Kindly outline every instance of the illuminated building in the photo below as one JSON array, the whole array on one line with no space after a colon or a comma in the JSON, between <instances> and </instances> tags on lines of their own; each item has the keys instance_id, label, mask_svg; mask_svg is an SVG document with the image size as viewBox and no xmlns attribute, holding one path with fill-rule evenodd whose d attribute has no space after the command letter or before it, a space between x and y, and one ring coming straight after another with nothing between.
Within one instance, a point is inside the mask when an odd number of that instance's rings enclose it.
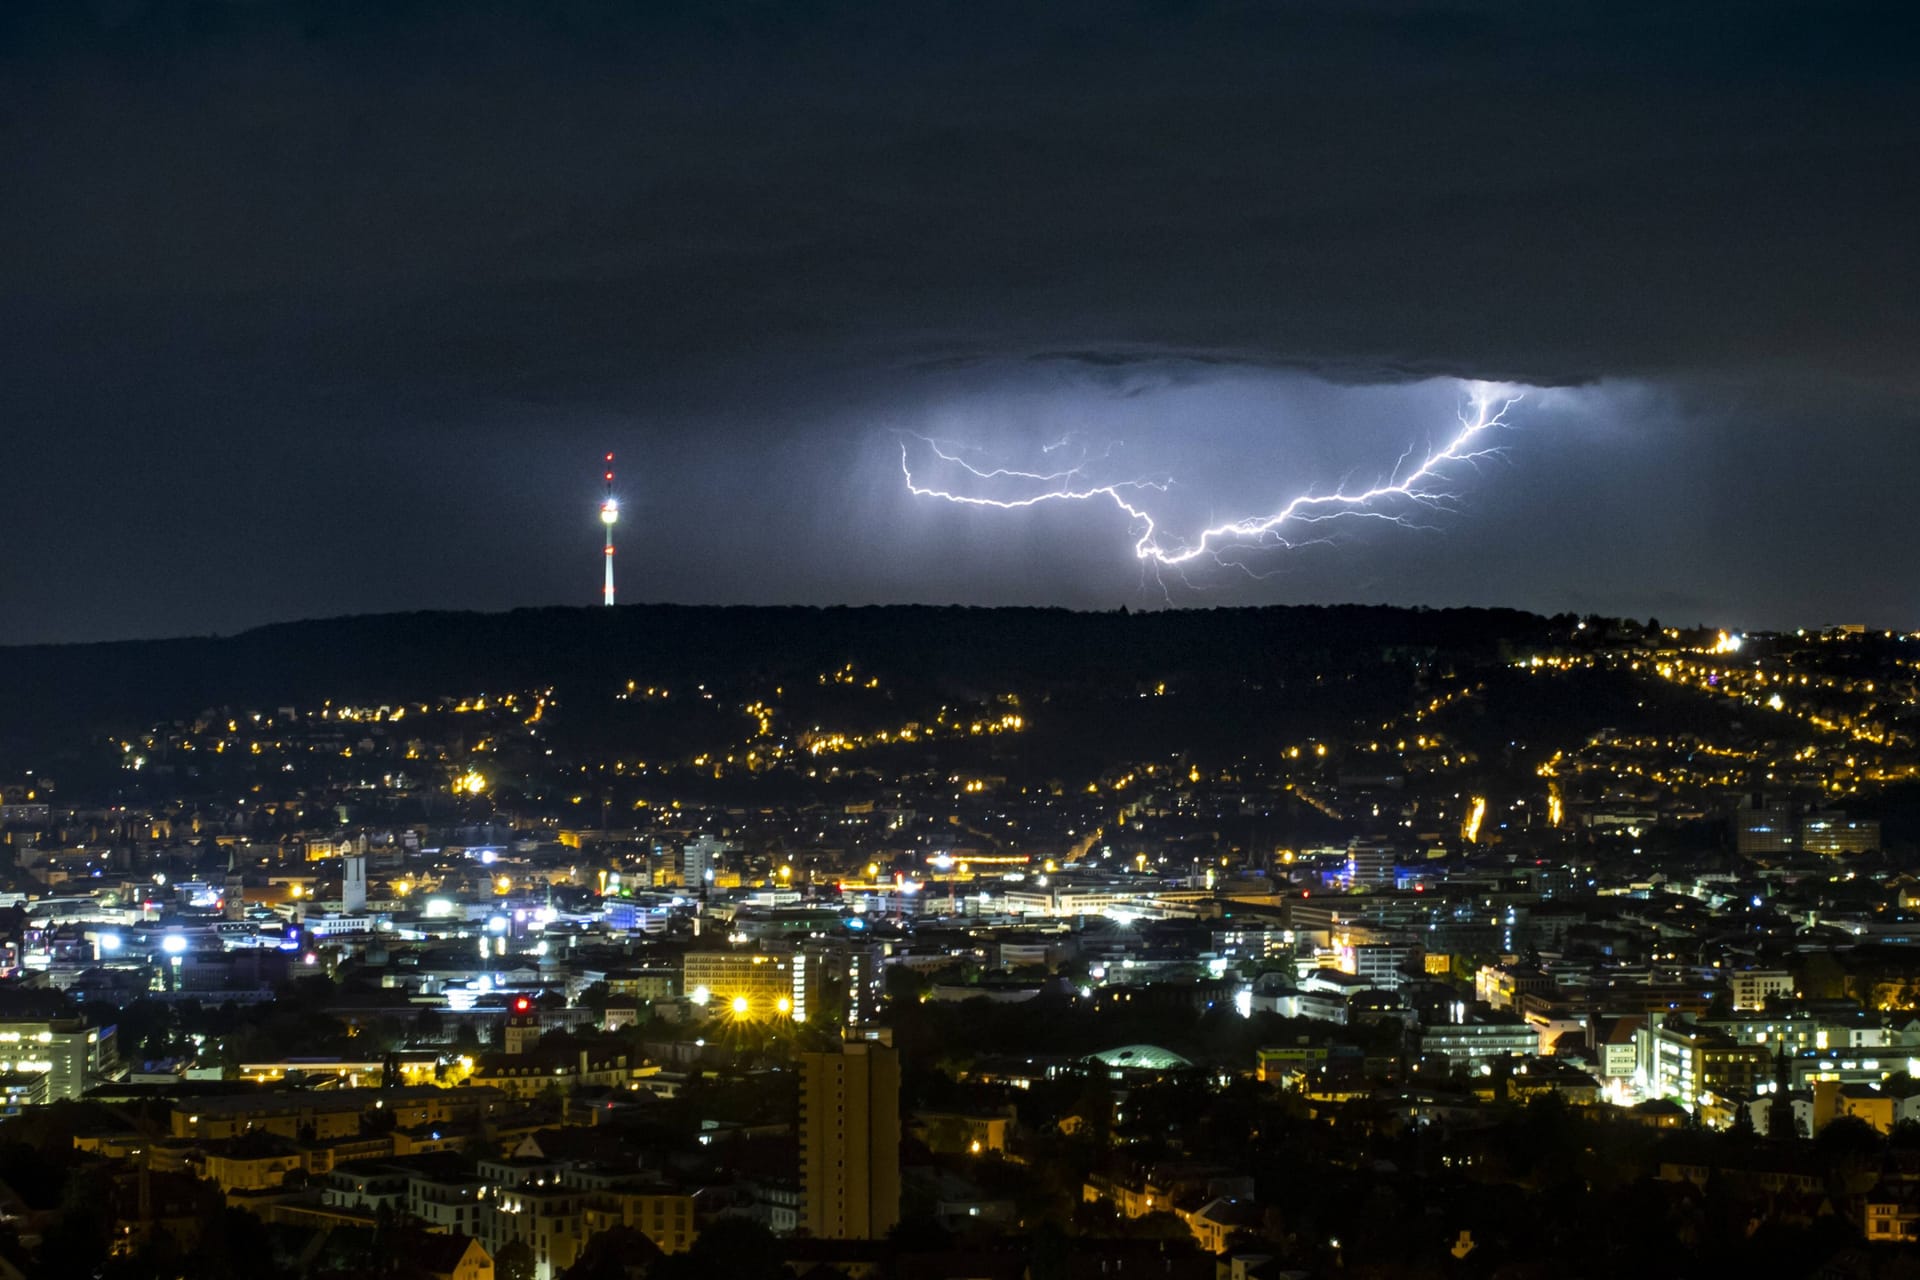
<instances>
[{"instance_id":1,"label":"illuminated building","mask_svg":"<svg viewBox=\"0 0 1920 1280\"><path fill-rule=\"evenodd\" d=\"M1004 909L1010 915L1023 916L1030 915L1061 918L1106 914L1154 897L1154 890L1113 883L1062 882L1057 880L1049 886L1006 890L1002 897Z\"/></svg>"},{"instance_id":2,"label":"illuminated building","mask_svg":"<svg viewBox=\"0 0 1920 1280\"><path fill-rule=\"evenodd\" d=\"M981 1113L925 1110L914 1112L911 1123L915 1133L931 1152L941 1155L980 1155L988 1153L1004 1154L1007 1149L1009 1136L1015 1117L1014 1109L1010 1107L1003 1111Z\"/></svg>"},{"instance_id":3,"label":"illuminated building","mask_svg":"<svg viewBox=\"0 0 1920 1280\"><path fill-rule=\"evenodd\" d=\"M604 919L609 928L618 932L640 932L650 934L664 934L667 930L672 912L669 899L657 896L646 898L613 898L606 901Z\"/></svg>"},{"instance_id":4,"label":"illuminated building","mask_svg":"<svg viewBox=\"0 0 1920 1280\"><path fill-rule=\"evenodd\" d=\"M625 1227L640 1231L665 1253L678 1253L690 1248L698 1233L695 1220L693 1196L686 1192L659 1186L642 1185L631 1179L625 1182L609 1182L589 1187L585 1221L590 1236L615 1227ZM576 1173L575 1178L585 1183L588 1179Z\"/></svg>"},{"instance_id":5,"label":"illuminated building","mask_svg":"<svg viewBox=\"0 0 1920 1280\"><path fill-rule=\"evenodd\" d=\"M1763 1008L1767 998L1792 995L1794 984L1791 974L1784 970L1766 969L1751 969L1733 973L1730 980L1733 1008L1737 1011L1757 1011Z\"/></svg>"},{"instance_id":6,"label":"illuminated building","mask_svg":"<svg viewBox=\"0 0 1920 1280\"><path fill-rule=\"evenodd\" d=\"M1425 1030L1420 1037L1419 1049L1422 1056L1447 1060L1450 1066L1476 1069L1498 1059L1531 1055L1538 1051L1538 1032L1523 1022L1514 1020L1505 1022L1490 1021L1436 1025Z\"/></svg>"},{"instance_id":7,"label":"illuminated building","mask_svg":"<svg viewBox=\"0 0 1920 1280\"><path fill-rule=\"evenodd\" d=\"M1396 857L1393 847L1383 842L1356 840L1349 845L1346 879L1351 886L1392 886L1396 877Z\"/></svg>"},{"instance_id":8,"label":"illuminated building","mask_svg":"<svg viewBox=\"0 0 1920 1280\"><path fill-rule=\"evenodd\" d=\"M1652 1097L1673 1099L1692 1109L1709 1095L1725 1098L1730 1094L1753 1095L1758 1084L1766 1080L1772 1066L1772 1056L1764 1047L1739 1045L1731 1036L1696 1024L1683 1017L1652 1021L1638 1030L1640 1066L1646 1093Z\"/></svg>"},{"instance_id":9,"label":"illuminated building","mask_svg":"<svg viewBox=\"0 0 1920 1280\"><path fill-rule=\"evenodd\" d=\"M80 1099L117 1061L116 1028L87 1026L77 1021L0 1022L0 1062L5 1073L34 1077L26 1100L37 1103Z\"/></svg>"},{"instance_id":10,"label":"illuminated building","mask_svg":"<svg viewBox=\"0 0 1920 1280\"><path fill-rule=\"evenodd\" d=\"M524 1055L537 1044L544 1031L540 1018L530 999L523 996L514 998L503 1034L503 1045L505 1053L512 1055Z\"/></svg>"},{"instance_id":11,"label":"illuminated building","mask_svg":"<svg viewBox=\"0 0 1920 1280\"><path fill-rule=\"evenodd\" d=\"M1325 1045L1299 1045L1291 1047L1259 1048L1256 1052L1256 1079L1262 1083L1281 1085L1292 1076L1305 1074L1309 1070L1324 1064L1330 1053Z\"/></svg>"},{"instance_id":12,"label":"illuminated building","mask_svg":"<svg viewBox=\"0 0 1920 1280\"><path fill-rule=\"evenodd\" d=\"M367 856L363 853L355 853L343 857L342 905L341 912L342 916L354 916L364 912L367 904Z\"/></svg>"},{"instance_id":13,"label":"illuminated building","mask_svg":"<svg viewBox=\"0 0 1920 1280\"><path fill-rule=\"evenodd\" d=\"M1869 819L1850 819L1844 814L1829 811L1804 815L1800 825L1801 847L1807 852L1828 855L1858 854L1878 850L1881 845L1880 822Z\"/></svg>"},{"instance_id":14,"label":"illuminated building","mask_svg":"<svg viewBox=\"0 0 1920 1280\"><path fill-rule=\"evenodd\" d=\"M443 1235L435 1233L423 1233L407 1240L401 1247L413 1272L437 1280L493 1280L495 1272L492 1258L479 1240L461 1235Z\"/></svg>"},{"instance_id":15,"label":"illuminated building","mask_svg":"<svg viewBox=\"0 0 1920 1280\"><path fill-rule=\"evenodd\" d=\"M1865 1195L1863 1208L1867 1240L1880 1243L1910 1243L1920 1239L1920 1192L1910 1184L1883 1181L1878 1183Z\"/></svg>"},{"instance_id":16,"label":"illuminated building","mask_svg":"<svg viewBox=\"0 0 1920 1280\"><path fill-rule=\"evenodd\" d=\"M880 1239L899 1221L900 1179L899 1061L893 1047L876 1042L842 1042L837 1051L801 1054L800 1112L803 1226L816 1239Z\"/></svg>"},{"instance_id":17,"label":"illuminated building","mask_svg":"<svg viewBox=\"0 0 1920 1280\"><path fill-rule=\"evenodd\" d=\"M682 992L697 1005L736 1010L743 1016L756 1017L791 1015L802 1021L806 1015L807 978L804 956L740 951L688 952L683 959Z\"/></svg>"},{"instance_id":18,"label":"illuminated building","mask_svg":"<svg viewBox=\"0 0 1920 1280\"><path fill-rule=\"evenodd\" d=\"M406 1182L405 1205L407 1214L424 1225L429 1232L474 1236L480 1234L484 1206L482 1196L486 1185L472 1175L449 1173L445 1174L417 1170L409 1172Z\"/></svg>"},{"instance_id":19,"label":"illuminated building","mask_svg":"<svg viewBox=\"0 0 1920 1280\"><path fill-rule=\"evenodd\" d=\"M328 913L306 916L302 922L307 932L317 939L322 939L335 936L350 936L371 934L377 932L378 918L370 914L350 915Z\"/></svg>"},{"instance_id":20,"label":"illuminated building","mask_svg":"<svg viewBox=\"0 0 1920 1280\"><path fill-rule=\"evenodd\" d=\"M864 1025L877 1017L882 990L881 950L878 946L858 944L836 940L824 940L807 944L794 956L795 974L794 1014L803 1020L812 1010L817 1016L830 983L843 993L845 1001L844 1022L850 1026Z\"/></svg>"},{"instance_id":21,"label":"illuminated building","mask_svg":"<svg viewBox=\"0 0 1920 1280\"><path fill-rule=\"evenodd\" d=\"M1378 989L1397 990L1403 982L1408 966L1420 966L1421 956L1417 947L1405 943L1364 941L1349 938L1343 935L1337 942L1340 969Z\"/></svg>"},{"instance_id":22,"label":"illuminated building","mask_svg":"<svg viewBox=\"0 0 1920 1280\"><path fill-rule=\"evenodd\" d=\"M567 1095L579 1089L610 1089L630 1086L639 1075L656 1074L658 1069L636 1068L625 1053L594 1055L590 1050L560 1050L519 1055L487 1054L480 1057L469 1080L472 1086L490 1087L523 1103L554 1094Z\"/></svg>"},{"instance_id":23,"label":"illuminated building","mask_svg":"<svg viewBox=\"0 0 1920 1280\"><path fill-rule=\"evenodd\" d=\"M360 1135L364 1116L380 1109L394 1116L398 1128L407 1129L431 1124L468 1126L497 1111L506 1097L495 1088L474 1086L448 1090L432 1086L392 1088L349 1088L294 1092L258 1091L176 1100L170 1115L171 1136L198 1141L239 1137L255 1130L294 1139L323 1141Z\"/></svg>"},{"instance_id":24,"label":"illuminated building","mask_svg":"<svg viewBox=\"0 0 1920 1280\"><path fill-rule=\"evenodd\" d=\"M1475 973L1475 998L1498 1010L1510 1010L1517 1007L1520 999L1525 995L1550 992L1554 984L1548 976L1537 969L1503 965L1484 965Z\"/></svg>"},{"instance_id":25,"label":"illuminated building","mask_svg":"<svg viewBox=\"0 0 1920 1280\"><path fill-rule=\"evenodd\" d=\"M681 879L686 888L698 890L712 883L720 856L734 847L728 842L709 835L702 835L687 843L681 851Z\"/></svg>"},{"instance_id":26,"label":"illuminated building","mask_svg":"<svg viewBox=\"0 0 1920 1280\"><path fill-rule=\"evenodd\" d=\"M588 1195L579 1189L553 1182L546 1185L526 1184L501 1191L490 1200L484 1219L483 1237L495 1254L516 1241L527 1246L534 1256L534 1275L541 1280L559 1276L576 1262L590 1235L587 1220Z\"/></svg>"},{"instance_id":27,"label":"illuminated building","mask_svg":"<svg viewBox=\"0 0 1920 1280\"><path fill-rule=\"evenodd\" d=\"M1270 959L1291 958L1294 952L1295 934L1291 929L1266 928L1233 928L1211 930L1211 949L1227 959Z\"/></svg>"},{"instance_id":28,"label":"illuminated building","mask_svg":"<svg viewBox=\"0 0 1920 1280\"><path fill-rule=\"evenodd\" d=\"M1753 797L1736 810L1734 817L1736 849L1743 856L1791 853L1799 848L1799 826L1790 803Z\"/></svg>"}]
</instances>

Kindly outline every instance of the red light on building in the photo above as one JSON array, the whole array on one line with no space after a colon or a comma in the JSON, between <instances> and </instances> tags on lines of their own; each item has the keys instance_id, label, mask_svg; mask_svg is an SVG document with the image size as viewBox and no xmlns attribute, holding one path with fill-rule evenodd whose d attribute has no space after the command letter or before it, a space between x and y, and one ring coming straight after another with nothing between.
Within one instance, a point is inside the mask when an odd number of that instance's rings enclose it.
<instances>
[{"instance_id":1,"label":"red light on building","mask_svg":"<svg viewBox=\"0 0 1920 1280\"><path fill-rule=\"evenodd\" d=\"M523 996L516 997L513 1003L513 1011L517 1014L525 1014L529 1012L532 1006L529 998Z\"/></svg>"}]
</instances>

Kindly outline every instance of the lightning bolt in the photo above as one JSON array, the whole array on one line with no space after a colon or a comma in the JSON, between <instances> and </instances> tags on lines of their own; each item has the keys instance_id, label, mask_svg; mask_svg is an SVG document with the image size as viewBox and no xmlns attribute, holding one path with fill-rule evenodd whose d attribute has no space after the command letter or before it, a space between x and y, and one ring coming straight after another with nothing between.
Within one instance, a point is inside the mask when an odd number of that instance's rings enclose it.
<instances>
[{"instance_id":1,"label":"lightning bolt","mask_svg":"<svg viewBox=\"0 0 1920 1280\"><path fill-rule=\"evenodd\" d=\"M1343 519L1375 519L1412 527L1407 506L1443 511L1451 507L1457 496L1439 487L1450 464L1472 464L1500 452L1484 442L1490 433L1507 426L1508 413L1522 397L1491 383L1469 383L1457 430L1443 445L1420 456L1409 446L1382 481L1365 490L1349 491L1344 485L1330 493L1309 492L1293 497L1272 512L1214 525L1181 542L1165 543L1154 517L1142 503L1142 493L1167 490L1170 479L1140 479L1094 484L1081 482L1091 459L1083 452L1071 466L1048 472L977 466L956 451L958 446L921 436L901 438L901 468L910 494L968 506L1015 510L1057 502L1109 502L1125 514L1137 532L1132 551L1144 567L1178 569L1202 557L1243 568L1221 554L1233 548L1290 548L1300 545L1288 530ZM939 460L980 481L1025 481L1049 487L1017 497L992 497L919 482L913 473L910 442L920 442ZM1050 455L1069 443L1062 441L1046 447Z\"/></svg>"}]
</instances>

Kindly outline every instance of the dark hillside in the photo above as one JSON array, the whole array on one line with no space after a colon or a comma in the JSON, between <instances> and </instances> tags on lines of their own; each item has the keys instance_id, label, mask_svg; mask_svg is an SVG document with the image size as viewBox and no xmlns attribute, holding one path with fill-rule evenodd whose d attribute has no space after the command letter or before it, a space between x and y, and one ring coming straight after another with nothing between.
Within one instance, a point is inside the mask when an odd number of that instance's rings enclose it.
<instances>
[{"instance_id":1,"label":"dark hillside","mask_svg":"<svg viewBox=\"0 0 1920 1280\"><path fill-rule=\"evenodd\" d=\"M1420 610L1359 606L1085 613L1061 610L922 607L827 608L638 605L615 608L544 608L493 614L439 612L355 617L272 625L233 636L0 649L0 751L9 762L41 758L91 736L217 707L313 706L325 699L369 703L552 685L562 696L606 693L628 681L726 687L767 680L799 682L852 663L907 695L982 697L1009 691L1068 698L1172 682L1194 691L1222 692L1382 664L1484 662L1508 647L1544 641L1552 625L1546 618L1510 610Z\"/></svg>"}]
</instances>

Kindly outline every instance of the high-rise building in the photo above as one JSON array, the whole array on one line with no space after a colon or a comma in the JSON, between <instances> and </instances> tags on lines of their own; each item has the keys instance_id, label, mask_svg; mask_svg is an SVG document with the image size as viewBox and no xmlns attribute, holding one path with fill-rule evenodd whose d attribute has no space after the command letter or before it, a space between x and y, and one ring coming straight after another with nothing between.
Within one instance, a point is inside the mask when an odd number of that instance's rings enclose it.
<instances>
[{"instance_id":1,"label":"high-rise building","mask_svg":"<svg viewBox=\"0 0 1920 1280\"><path fill-rule=\"evenodd\" d=\"M839 939L819 939L801 946L795 956L795 1012L798 1020L820 1016L829 1010L829 989L837 989L837 1014L847 1026L859 1026L872 1022L878 1014L882 985L881 949L875 945Z\"/></svg>"},{"instance_id":2,"label":"high-rise building","mask_svg":"<svg viewBox=\"0 0 1920 1280\"><path fill-rule=\"evenodd\" d=\"M709 835L701 835L683 846L681 856L681 872L683 884L687 889L698 892L710 886L713 880L715 869L721 855L733 848L728 841Z\"/></svg>"},{"instance_id":3,"label":"high-rise building","mask_svg":"<svg viewBox=\"0 0 1920 1280\"><path fill-rule=\"evenodd\" d=\"M1763 1009L1768 999L1777 996L1791 996L1794 989L1794 981L1791 973L1784 969L1751 969L1732 973L1729 979L1734 1011L1757 1011Z\"/></svg>"},{"instance_id":4,"label":"high-rise building","mask_svg":"<svg viewBox=\"0 0 1920 1280\"><path fill-rule=\"evenodd\" d=\"M1691 1110L1707 1099L1756 1094L1756 1085L1765 1081L1772 1060L1767 1046L1742 1044L1718 1029L1701 1026L1685 1015L1656 1015L1638 1030L1640 1067L1650 1096L1672 1098Z\"/></svg>"},{"instance_id":5,"label":"high-rise building","mask_svg":"<svg viewBox=\"0 0 1920 1280\"><path fill-rule=\"evenodd\" d=\"M230 845L226 876L223 883L222 896L225 918L230 921L244 921L246 911L246 904L243 880L238 864L239 846L237 841Z\"/></svg>"},{"instance_id":6,"label":"high-rise building","mask_svg":"<svg viewBox=\"0 0 1920 1280\"><path fill-rule=\"evenodd\" d=\"M1836 811L1807 812L1800 821L1801 846L1806 852L1827 855L1857 854L1876 851L1881 845L1880 823L1873 819L1855 819Z\"/></svg>"},{"instance_id":7,"label":"high-rise building","mask_svg":"<svg viewBox=\"0 0 1920 1280\"><path fill-rule=\"evenodd\" d=\"M804 964L795 955L742 951L691 951L683 957L682 992L697 1005L710 1005L743 1017L795 1016L798 1021L806 1019Z\"/></svg>"},{"instance_id":8,"label":"high-rise building","mask_svg":"<svg viewBox=\"0 0 1920 1280\"><path fill-rule=\"evenodd\" d=\"M1396 852L1392 845L1382 841L1355 839L1350 842L1347 879L1351 886L1391 886L1396 881Z\"/></svg>"},{"instance_id":9,"label":"high-rise building","mask_svg":"<svg viewBox=\"0 0 1920 1280\"><path fill-rule=\"evenodd\" d=\"M0 1069L11 1075L32 1077L27 1099L36 1103L81 1099L118 1061L116 1027L88 1025L78 1019L39 1022L11 1021L0 1023Z\"/></svg>"},{"instance_id":10,"label":"high-rise building","mask_svg":"<svg viewBox=\"0 0 1920 1280\"><path fill-rule=\"evenodd\" d=\"M1757 795L1746 798L1734 814L1734 830L1737 853L1743 856L1785 854L1799 849L1799 822L1793 804L1789 801Z\"/></svg>"},{"instance_id":11,"label":"high-rise building","mask_svg":"<svg viewBox=\"0 0 1920 1280\"><path fill-rule=\"evenodd\" d=\"M355 853L343 857L342 915L358 915L366 910L367 900L367 856L363 853Z\"/></svg>"},{"instance_id":12,"label":"high-rise building","mask_svg":"<svg viewBox=\"0 0 1920 1280\"><path fill-rule=\"evenodd\" d=\"M900 1184L899 1063L894 1048L876 1041L845 1041L836 1052L802 1053L800 1113L803 1225L810 1236L835 1239L876 1239L884 1236L899 1220Z\"/></svg>"}]
</instances>

